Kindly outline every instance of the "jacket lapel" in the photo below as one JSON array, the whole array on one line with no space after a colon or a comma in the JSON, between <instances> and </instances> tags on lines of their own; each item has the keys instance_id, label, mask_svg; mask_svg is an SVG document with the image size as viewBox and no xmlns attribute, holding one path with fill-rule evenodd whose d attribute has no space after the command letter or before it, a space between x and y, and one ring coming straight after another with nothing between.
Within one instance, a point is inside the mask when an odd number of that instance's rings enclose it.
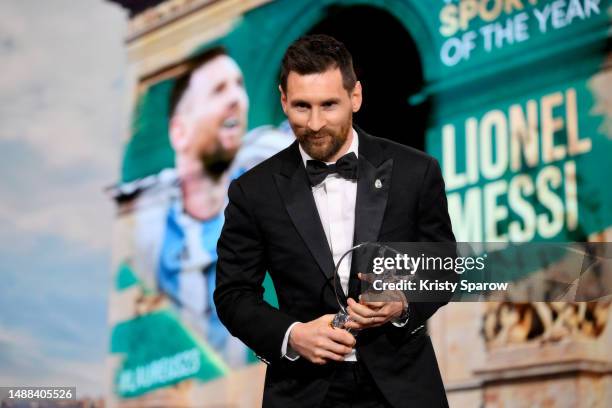
<instances>
[{"instance_id":1,"label":"jacket lapel","mask_svg":"<svg viewBox=\"0 0 612 408\"><path fill-rule=\"evenodd\" d=\"M391 177L393 166L393 159L384 157L380 148L374 139L359 128L355 127L359 135L359 176L356 201L355 220L354 245L364 242L373 242L377 241L386 208L391 181Z\"/></svg>"},{"instance_id":2,"label":"jacket lapel","mask_svg":"<svg viewBox=\"0 0 612 408\"><path fill-rule=\"evenodd\" d=\"M377 242L386 207L390 188L393 165L393 159L385 157L380 147L374 138L370 136L357 127L355 127L359 135L359 174L355 213L354 245L366 242ZM349 296L356 300L360 292L360 282L357 277L357 267L358 261L353 260L351 267L349 283Z\"/></svg>"},{"instance_id":3,"label":"jacket lapel","mask_svg":"<svg viewBox=\"0 0 612 408\"><path fill-rule=\"evenodd\" d=\"M335 267L332 256L316 206L308 179L299 152L298 143L296 140L286 151L287 155L284 159L280 174L275 174L275 180L291 220L317 263L326 279L332 279Z\"/></svg>"}]
</instances>

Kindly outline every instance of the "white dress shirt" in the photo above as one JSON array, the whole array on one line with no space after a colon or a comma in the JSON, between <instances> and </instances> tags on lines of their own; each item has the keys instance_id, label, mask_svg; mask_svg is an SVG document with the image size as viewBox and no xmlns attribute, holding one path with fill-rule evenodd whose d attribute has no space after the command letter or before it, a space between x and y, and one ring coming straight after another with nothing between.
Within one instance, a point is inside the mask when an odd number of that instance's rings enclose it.
<instances>
[{"instance_id":1,"label":"white dress shirt","mask_svg":"<svg viewBox=\"0 0 612 408\"><path fill-rule=\"evenodd\" d=\"M311 187L316 207L336 266L342 255L353 247L355 216L355 210L357 190L357 180L347 180L336 173L328 174L321 184ZM341 286L345 294L348 294L351 259L350 253L342 262L338 270ZM288 346L289 335L294 325L301 322L295 322L287 330L282 345L281 356L293 361L299 358L299 354ZM353 152L358 158L358 135L354 128L352 141L346 154ZM308 160L314 160L303 149L299 144L299 150L305 167ZM356 356L354 348L343 360L347 361L356 361ZM407 322L393 323L400 328Z\"/></svg>"}]
</instances>

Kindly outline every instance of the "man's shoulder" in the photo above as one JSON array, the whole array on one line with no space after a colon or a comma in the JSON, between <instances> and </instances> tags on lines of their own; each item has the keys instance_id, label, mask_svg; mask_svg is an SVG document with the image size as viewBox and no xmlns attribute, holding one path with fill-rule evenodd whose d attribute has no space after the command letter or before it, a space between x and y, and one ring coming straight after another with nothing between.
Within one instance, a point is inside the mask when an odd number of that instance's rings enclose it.
<instances>
[{"instance_id":1,"label":"man's shoulder","mask_svg":"<svg viewBox=\"0 0 612 408\"><path fill-rule=\"evenodd\" d=\"M384 157L391 158L397 161L398 164L403 165L417 166L419 167L423 166L427 167L431 163L437 159L425 152L409 146L381 137L376 136L369 134L364 134L368 139L379 147Z\"/></svg>"}]
</instances>

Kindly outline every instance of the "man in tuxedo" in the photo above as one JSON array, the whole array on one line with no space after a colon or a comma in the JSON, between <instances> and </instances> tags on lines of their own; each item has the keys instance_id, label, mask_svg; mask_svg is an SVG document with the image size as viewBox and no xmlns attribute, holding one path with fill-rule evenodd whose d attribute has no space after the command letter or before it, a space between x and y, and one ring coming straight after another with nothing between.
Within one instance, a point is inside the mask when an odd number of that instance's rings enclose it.
<instances>
[{"instance_id":1,"label":"man in tuxedo","mask_svg":"<svg viewBox=\"0 0 612 408\"><path fill-rule=\"evenodd\" d=\"M424 326L427 320L444 302L412 302L403 292L397 301L359 303L356 271L347 266L338 271L351 320L345 327L359 334L355 337L348 330L331 327L330 323L339 309L332 285L335 264L348 249L359 242L454 242L440 168L436 160L421 151L370 135L353 125L352 116L361 106L362 90L353 70L352 58L342 43L328 36L315 35L300 38L288 48L282 62L280 84L281 102L297 140L290 146L233 181L229 188L229 202L225 211L225 223L218 244L217 284L214 297L220 319L232 334L244 341L267 365L263 402L266 407L366 406L397 407L448 406L431 341ZM277 292L279 309L264 303L262 283L267 270L270 274ZM409 129L398 121L398 131L409 133Z\"/></svg>"}]
</instances>

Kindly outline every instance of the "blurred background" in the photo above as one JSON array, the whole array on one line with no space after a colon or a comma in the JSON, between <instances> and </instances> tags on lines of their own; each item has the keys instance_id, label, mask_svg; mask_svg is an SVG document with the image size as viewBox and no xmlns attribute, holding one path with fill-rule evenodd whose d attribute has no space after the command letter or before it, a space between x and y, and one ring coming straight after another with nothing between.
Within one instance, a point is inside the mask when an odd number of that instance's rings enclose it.
<instances>
[{"instance_id":1,"label":"blurred background","mask_svg":"<svg viewBox=\"0 0 612 408\"><path fill-rule=\"evenodd\" d=\"M0 296L0 386L77 386L78 406L156 407L260 406L265 366L218 322L212 299L216 252L229 182L294 140L280 107L277 85L281 57L290 42L307 33L329 33L345 43L353 55L356 72L364 88L364 105L354 120L365 131L429 152L441 162L456 240L495 243L500 251L511 242L612 242L612 190L610 186L612 147L611 1L607 0L248 0L98 0L35 2L5 0L0 7L0 50L3 74L0 78L1 225L2 253ZM586 302L456 303L445 306L428 323L452 407L612 407L612 335L609 297ZM265 279L265 300L276 305L273 283ZM562 265L547 265L544 273L558 273Z\"/></svg>"},{"instance_id":2,"label":"blurred background","mask_svg":"<svg viewBox=\"0 0 612 408\"><path fill-rule=\"evenodd\" d=\"M44 1L4 1L0 6L0 52L2 64L0 80L0 165L2 177L0 184L1 285L0 292L0 385L8 386L75 384L80 396L101 397L105 392L105 368L108 345L108 296L110 289L112 226L116 211L115 204L104 195L102 188L116 180L121 160L122 139L128 131L130 79L124 42L128 25L127 13L115 5L99 1Z\"/></svg>"}]
</instances>

